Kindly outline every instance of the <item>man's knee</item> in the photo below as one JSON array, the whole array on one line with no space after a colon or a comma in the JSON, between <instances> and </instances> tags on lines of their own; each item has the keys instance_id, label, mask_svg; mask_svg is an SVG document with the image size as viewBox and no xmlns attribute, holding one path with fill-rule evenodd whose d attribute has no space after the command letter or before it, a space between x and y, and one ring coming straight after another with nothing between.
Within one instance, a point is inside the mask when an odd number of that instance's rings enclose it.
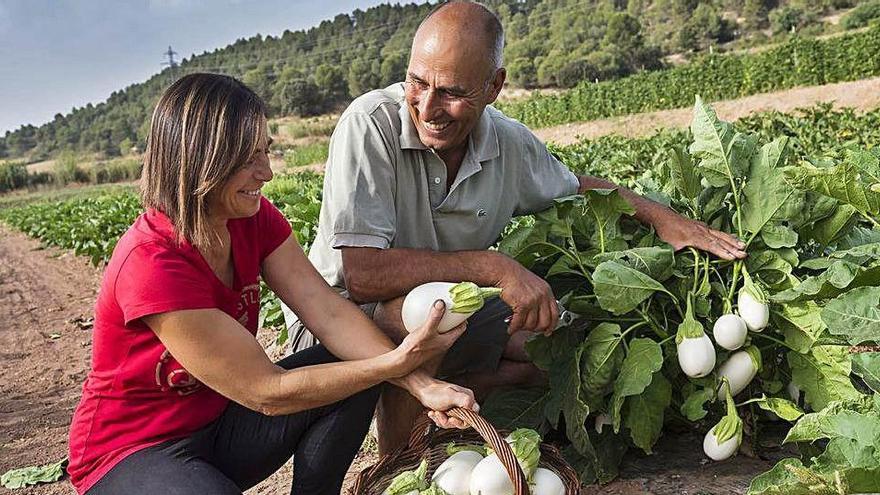
<instances>
[{"instance_id":1,"label":"man's knee","mask_svg":"<svg viewBox=\"0 0 880 495\"><path fill-rule=\"evenodd\" d=\"M408 334L402 322L401 311L404 297L400 297L378 303L372 316L374 323L396 344L400 344Z\"/></svg>"}]
</instances>

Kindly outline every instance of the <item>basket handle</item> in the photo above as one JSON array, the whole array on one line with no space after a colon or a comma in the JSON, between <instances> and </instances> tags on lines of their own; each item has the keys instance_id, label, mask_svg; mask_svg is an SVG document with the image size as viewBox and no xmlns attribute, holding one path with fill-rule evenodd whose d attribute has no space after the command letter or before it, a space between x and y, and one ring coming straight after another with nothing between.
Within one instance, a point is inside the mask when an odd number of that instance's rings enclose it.
<instances>
[{"instance_id":1,"label":"basket handle","mask_svg":"<svg viewBox=\"0 0 880 495\"><path fill-rule=\"evenodd\" d=\"M515 495L530 495L529 486L525 476L509 444L505 441L491 424L478 414L468 409L456 407L446 411L447 415L460 419L467 425L477 431L489 444L497 455L513 483ZM423 413L416 422L410 437L409 448L419 451L426 449L433 431L433 422Z\"/></svg>"}]
</instances>

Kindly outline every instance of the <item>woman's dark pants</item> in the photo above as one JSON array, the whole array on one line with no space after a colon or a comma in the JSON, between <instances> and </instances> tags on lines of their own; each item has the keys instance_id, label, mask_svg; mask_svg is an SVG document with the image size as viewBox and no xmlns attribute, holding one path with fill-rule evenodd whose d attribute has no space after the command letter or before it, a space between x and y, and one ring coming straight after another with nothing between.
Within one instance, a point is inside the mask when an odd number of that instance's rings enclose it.
<instances>
[{"instance_id":1,"label":"woman's dark pants","mask_svg":"<svg viewBox=\"0 0 880 495\"><path fill-rule=\"evenodd\" d=\"M293 479L291 493L300 495L339 494L345 474L359 449L368 430L380 389L374 387L333 404L285 416L267 416L232 402L216 421L187 438L170 441L133 453L115 466L88 491L88 495L121 494L179 495L238 494L267 478L293 456ZM337 361L321 344L287 357L276 364L286 369Z\"/></svg>"}]
</instances>

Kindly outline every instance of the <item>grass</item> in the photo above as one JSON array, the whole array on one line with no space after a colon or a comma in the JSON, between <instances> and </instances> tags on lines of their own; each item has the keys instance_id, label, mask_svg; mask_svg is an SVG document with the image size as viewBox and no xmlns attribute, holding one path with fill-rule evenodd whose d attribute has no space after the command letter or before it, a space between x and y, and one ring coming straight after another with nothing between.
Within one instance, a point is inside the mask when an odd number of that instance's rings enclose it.
<instances>
[{"instance_id":1,"label":"grass","mask_svg":"<svg viewBox=\"0 0 880 495\"><path fill-rule=\"evenodd\" d=\"M321 140L321 141L289 148L284 151L284 156L285 164L290 168L294 168L317 163L323 163L327 160L329 140Z\"/></svg>"}]
</instances>

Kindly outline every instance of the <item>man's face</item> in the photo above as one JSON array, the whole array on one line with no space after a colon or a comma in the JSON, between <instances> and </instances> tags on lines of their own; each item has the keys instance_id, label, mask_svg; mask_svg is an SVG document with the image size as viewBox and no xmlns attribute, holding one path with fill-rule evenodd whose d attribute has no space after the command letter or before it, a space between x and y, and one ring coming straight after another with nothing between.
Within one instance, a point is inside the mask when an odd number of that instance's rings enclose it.
<instances>
[{"instance_id":1,"label":"man's face","mask_svg":"<svg viewBox=\"0 0 880 495\"><path fill-rule=\"evenodd\" d=\"M441 36L417 36L414 41L405 84L408 110L422 143L438 152L454 151L466 146L468 136L476 125L486 105L494 101L497 96L504 78L503 69L492 73L486 62L487 58L483 50L474 49L474 44L460 39L455 43L446 42Z\"/></svg>"}]
</instances>

